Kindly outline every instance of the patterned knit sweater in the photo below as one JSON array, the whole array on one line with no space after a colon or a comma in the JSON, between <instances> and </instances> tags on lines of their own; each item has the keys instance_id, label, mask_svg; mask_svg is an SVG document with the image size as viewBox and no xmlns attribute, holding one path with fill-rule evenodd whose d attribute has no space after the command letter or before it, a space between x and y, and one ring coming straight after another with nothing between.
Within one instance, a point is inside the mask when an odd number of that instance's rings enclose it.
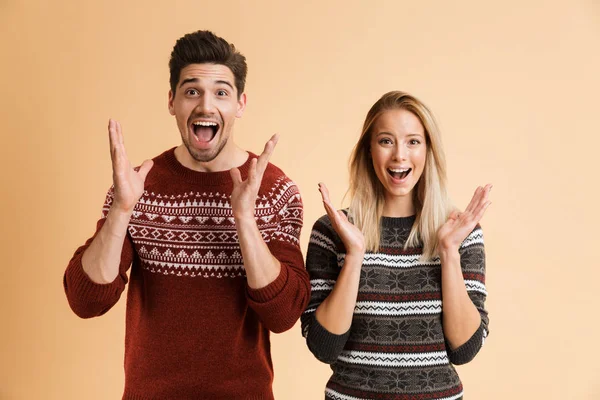
<instances>
[{"instance_id":1,"label":"patterned knit sweater","mask_svg":"<svg viewBox=\"0 0 600 400\"><path fill-rule=\"evenodd\" d=\"M463 275L469 296L479 311L482 319L480 327L468 341L457 349L451 350L445 340L442 323L441 271L439 257L430 262L419 261L422 248L403 248L416 217L398 218L383 217L381 221L382 231L380 253L366 253L362 266L357 301L350 330L341 336L327 331L315 318L316 309L332 290L344 262L345 248L332 226L328 217L324 216L315 223L310 238L306 264L311 280L312 293L310 302L302 317L302 330L309 348L318 359L331 365L333 373L325 388L326 399L336 400L389 399L400 400L461 399L463 394L462 384L452 364L461 364L470 361L480 349L488 332L488 318L484 306L486 291L484 284L485 262L482 231L479 226L465 239L459 250Z\"/></svg>"},{"instance_id":2,"label":"patterned knit sweater","mask_svg":"<svg viewBox=\"0 0 600 400\"><path fill-rule=\"evenodd\" d=\"M257 224L270 251L281 263L281 273L269 286L256 290L248 287L230 202L232 183L229 172L204 173L187 169L178 162L172 148L154 159L154 166L146 179L145 192L135 207L124 244L118 277L112 283L104 285L93 283L82 269L81 256L93 238L75 252L64 274L64 287L70 306L79 317L86 318L102 315L117 302L128 281L125 350L125 385L123 399L224 399L273 399L272 389L273 369L270 353L269 331L282 332L292 327L306 307L310 294L310 286L299 244L303 213L301 198L296 185L272 164L267 167L256 203ZM112 203L114 192L110 189L96 230L102 226ZM243 179L247 174L252 154L240 169ZM130 278L126 273L131 265Z\"/></svg>"}]
</instances>

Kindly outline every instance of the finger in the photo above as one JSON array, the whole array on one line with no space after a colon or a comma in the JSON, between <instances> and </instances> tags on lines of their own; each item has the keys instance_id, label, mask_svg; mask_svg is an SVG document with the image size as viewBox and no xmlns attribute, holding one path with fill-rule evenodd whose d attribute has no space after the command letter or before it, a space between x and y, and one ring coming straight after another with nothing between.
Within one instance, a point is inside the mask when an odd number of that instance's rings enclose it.
<instances>
[{"instance_id":1,"label":"finger","mask_svg":"<svg viewBox=\"0 0 600 400\"><path fill-rule=\"evenodd\" d=\"M319 183L319 190L321 193L322 198L324 207L332 223L336 224L339 219L339 215L337 215L337 210L332 205L329 197L329 193L327 187L323 183Z\"/></svg>"},{"instance_id":2,"label":"finger","mask_svg":"<svg viewBox=\"0 0 600 400\"><path fill-rule=\"evenodd\" d=\"M263 151L259 157L258 164L258 173L261 179L264 172L265 171L271 156L277 143L279 138L278 134L274 134L265 145Z\"/></svg>"},{"instance_id":3,"label":"finger","mask_svg":"<svg viewBox=\"0 0 600 400\"><path fill-rule=\"evenodd\" d=\"M257 158L253 158L250 162L248 174L248 180L251 186L252 185L256 185L258 180L259 185L261 179L262 181L262 177L260 177L260 181L257 175L257 168L258 160Z\"/></svg>"},{"instance_id":4,"label":"finger","mask_svg":"<svg viewBox=\"0 0 600 400\"><path fill-rule=\"evenodd\" d=\"M474 216L475 222L478 223L483 217L487 209L492 202L491 201L487 201L487 202L483 204Z\"/></svg>"},{"instance_id":5,"label":"finger","mask_svg":"<svg viewBox=\"0 0 600 400\"><path fill-rule=\"evenodd\" d=\"M112 166L114 173L120 172L124 169L124 165L123 155L121 150L122 144L121 146L117 128L117 122L111 119L109 122L109 136L111 156Z\"/></svg>"},{"instance_id":6,"label":"finger","mask_svg":"<svg viewBox=\"0 0 600 400\"><path fill-rule=\"evenodd\" d=\"M116 129L118 137L119 143L123 145L124 145L124 138L122 133L122 129L121 125L119 121L115 121L116 125Z\"/></svg>"},{"instance_id":7,"label":"finger","mask_svg":"<svg viewBox=\"0 0 600 400\"><path fill-rule=\"evenodd\" d=\"M319 192L320 190L322 196L323 202L329 205L333 208L333 206L331 202L329 193L328 189L324 183L319 183Z\"/></svg>"},{"instance_id":8,"label":"finger","mask_svg":"<svg viewBox=\"0 0 600 400\"><path fill-rule=\"evenodd\" d=\"M124 144L124 139L123 137L121 124L117 121L111 119L113 128L113 143L115 155L115 159L116 163L113 164L113 168L123 174L126 170L132 169L132 167L126 152Z\"/></svg>"},{"instance_id":9,"label":"finger","mask_svg":"<svg viewBox=\"0 0 600 400\"><path fill-rule=\"evenodd\" d=\"M491 189L491 185L487 184L483 189L482 187L481 195L478 202L472 211L473 212L476 216L479 212L489 200L489 194Z\"/></svg>"},{"instance_id":10,"label":"finger","mask_svg":"<svg viewBox=\"0 0 600 400\"><path fill-rule=\"evenodd\" d=\"M108 127L109 139L109 146L111 157L111 159L114 164L115 156L115 150L116 146L115 145L117 141L116 136L116 131L114 125L114 121L111 119L109 119Z\"/></svg>"},{"instance_id":11,"label":"finger","mask_svg":"<svg viewBox=\"0 0 600 400\"><path fill-rule=\"evenodd\" d=\"M140 167L138 172L143 181L145 181L148 173L153 166L153 160L145 160Z\"/></svg>"},{"instance_id":12,"label":"finger","mask_svg":"<svg viewBox=\"0 0 600 400\"><path fill-rule=\"evenodd\" d=\"M482 190L483 189L479 186L478 186L474 194L464 212L469 213L473 211L473 210L479 202Z\"/></svg>"},{"instance_id":13,"label":"finger","mask_svg":"<svg viewBox=\"0 0 600 400\"><path fill-rule=\"evenodd\" d=\"M242 181L242 179L240 171L238 168L232 168L230 171L230 175L232 179L234 186L235 186L241 183Z\"/></svg>"}]
</instances>

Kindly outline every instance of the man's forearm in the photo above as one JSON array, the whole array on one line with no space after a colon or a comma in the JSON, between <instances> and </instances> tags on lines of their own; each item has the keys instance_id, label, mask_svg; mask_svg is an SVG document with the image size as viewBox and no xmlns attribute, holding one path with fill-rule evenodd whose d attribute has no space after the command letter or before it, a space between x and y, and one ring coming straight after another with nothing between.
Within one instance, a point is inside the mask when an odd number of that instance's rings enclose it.
<instances>
[{"instance_id":1,"label":"man's forearm","mask_svg":"<svg viewBox=\"0 0 600 400\"><path fill-rule=\"evenodd\" d=\"M248 286L253 289L259 289L265 287L274 281L279 276L281 268L281 264L272 254L264 241L254 218L236 218L235 222L247 277Z\"/></svg>"},{"instance_id":2,"label":"man's forearm","mask_svg":"<svg viewBox=\"0 0 600 400\"><path fill-rule=\"evenodd\" d=\"M81 259L83 270L93 282L100 284L112 283L119 273L119 268L123 247L123 243L127 234L127 228L131 217L131 213L122 212L111 209L108 213L106 221L90 245L85 251Z\"/></svg>"}]
</instances>

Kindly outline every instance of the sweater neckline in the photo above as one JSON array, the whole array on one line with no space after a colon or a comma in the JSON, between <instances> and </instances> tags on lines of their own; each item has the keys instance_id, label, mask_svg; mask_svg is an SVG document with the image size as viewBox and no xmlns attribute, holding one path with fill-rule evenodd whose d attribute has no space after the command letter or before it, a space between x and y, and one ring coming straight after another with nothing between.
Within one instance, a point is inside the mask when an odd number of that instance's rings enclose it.
<instances>
[{"instance_id":1,"label":"sweater neckline","mask_svg":"<svg viewBox=\"0 0 600 400\"><path fill-rule=\"evenodd\" d=\"M404 228L411 229L416 219L416 215L405 217L391 217L381 216L381 223L382 227L389 228Z\"/></svg>"},{"instance_id":2,"label":"sweater neckline","mask_svg":"<svg viewBox=\"0 0 600 400\"><path fill-rule=\"evenodd\" d=\"M173 148L165 152L165 160L168 167L175 175L183 180L196 184L207 186L216 186L228 184L233 184L229 170L213 172L208 172L196 171L186 167L178 161L175 155L175 151L176 147ZM248 157L246 161L241 165L237 167L240 171L243 180L247 178L251 159L257 157L254 153L247 151Z\"/></svg>"}]
</instances>

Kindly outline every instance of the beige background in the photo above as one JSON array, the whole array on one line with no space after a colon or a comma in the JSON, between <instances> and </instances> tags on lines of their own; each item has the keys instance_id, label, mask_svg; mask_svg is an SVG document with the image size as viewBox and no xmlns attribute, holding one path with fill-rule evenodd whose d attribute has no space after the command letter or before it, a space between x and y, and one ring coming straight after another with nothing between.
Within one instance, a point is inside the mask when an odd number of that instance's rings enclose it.
<instances>
[{"instance_id":1,"label":"beige background","mask_svg":"<svg viewBox=\"0 0 600 400\"><path fill-rule=\"evenodd\" d=\"M410 91L431 106L441 123L449 164L451 195L463 208L477 185L493 182L493 203L483 221L487 242L490 338L474 362L459 368L468 399L600 399L598 268L598 172L600 65L600 4L598 0L505 2L325 1L288 2L244 1L189 1L163 2L0 0L2 158L2 265L0 281L0 399L118 399L123 389L124 297L105 317L81 321L69 310L62 288L62 273L75 248L92 233L111 177L106 127L109 116L122 121L130 158L137 163L179 143L179 132L167 110L168 58L175 39L190 31L209 28L237 45L249 60L247 112L236 127L236 141L256 153L274 131L282 135L272 160L300 185L305 206L304 252L312 224L323 212L316 186L318 181L326 181L338 205L347 187L347 160L369 106L383 93L394 88ZM289 332L272 336L276 399L320 399L330 370L308 352L297 326Z\"/></svg>"}]
</instances>

